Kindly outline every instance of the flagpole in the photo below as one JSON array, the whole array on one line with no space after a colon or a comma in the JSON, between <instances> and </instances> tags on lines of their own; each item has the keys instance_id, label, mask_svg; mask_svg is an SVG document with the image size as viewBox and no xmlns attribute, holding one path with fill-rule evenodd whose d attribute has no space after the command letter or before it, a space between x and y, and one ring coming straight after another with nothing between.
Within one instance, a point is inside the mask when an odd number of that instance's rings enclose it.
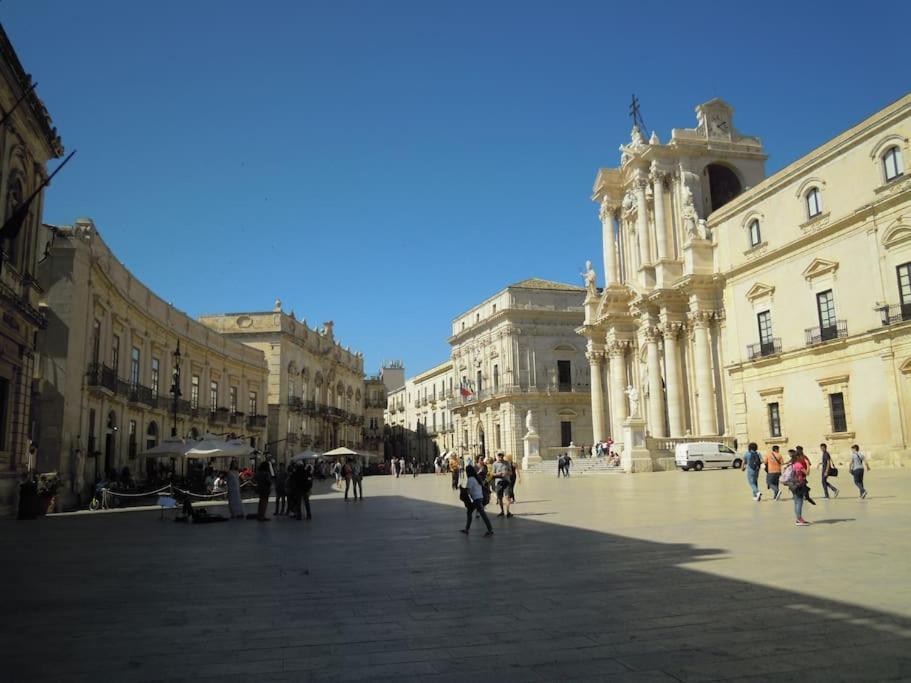
<instances>
[{"instance_id":1,"label":"flagpole","mask_svg":"<svg viewBox=\"0 0 911 683\"><path fill-rule=\"evenodd\" d=\"M34 82L29 88L25 90L18 100L14 103L13 107L0 119L0 126L2 126L7 120L16 110L18 107L33 90L37 87L38 83Z\"/></svg>"}]
</instances>

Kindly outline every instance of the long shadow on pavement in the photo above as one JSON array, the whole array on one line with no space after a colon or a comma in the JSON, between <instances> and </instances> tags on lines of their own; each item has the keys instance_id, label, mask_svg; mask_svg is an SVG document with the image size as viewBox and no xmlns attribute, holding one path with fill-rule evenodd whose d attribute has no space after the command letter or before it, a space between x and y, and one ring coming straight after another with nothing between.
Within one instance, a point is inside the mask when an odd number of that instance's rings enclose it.
<instances>
[{"instance_id":1,"label":"long shadow on pavement","mask_svg":"<svg viewBox=\"0 0 911 683\"><path fill-rule=\"evenodd\" d=\"M434 681L673 680L895 680L911 678L911 620L799 593L818 569L811 556L775 558L793 566L793 584L772 588L683 566L710 562L722 553L681 544L657 543L521 518L495 520L496 536L483 539L481 522L475 521L470 538L456 532L465 521L462 508L392 496L347 503L337 499L315 499L313 522L276 519L268 523L241 521L209 525L177 525L146 512L38 520L1 526L5 551L0 576L6 591L0 636L8 680L52 679L138 681L216 678L220 680L430 680Z\"/></svg>"}]
</instances>

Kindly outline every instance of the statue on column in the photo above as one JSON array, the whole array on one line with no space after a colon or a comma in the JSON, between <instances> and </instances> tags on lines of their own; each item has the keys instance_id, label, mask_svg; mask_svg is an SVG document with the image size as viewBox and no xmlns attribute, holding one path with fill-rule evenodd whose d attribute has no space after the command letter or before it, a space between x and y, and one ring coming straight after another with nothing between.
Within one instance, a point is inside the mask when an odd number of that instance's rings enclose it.
<instances>
[{"instance_id":1,"label":"statue on column","mask_svg":"<svg viewBox=\"0 0 911 683\"><path fill-rule=\"evenodd\" d=\"M631 385L628 386L624 393L626 393L629 399L630 417L635 418L639 417L639 392Z\"/></svg>"},{"instance_id":2,"label":"statue on column","mask_svg":"<svg viewBox=\"0 0 911 683\"><path fill-rule=\"evenodd\" d=\"M588 297L597 297L597 289L596 274L592 266L592 262L588 260L585 265L585 271L581 274L584 280L588 295Z\"/></svg>"},{"instance_id":3,"label":"statue on column","mask_svg":"<svg viewBox=\"0 0 911 683\"><path fill-rule=\"evenodd\" d=\"M698 215L695 208L694 198L692 192L688 186L684 185L683 190L684 197L683 200L683 207L682 211L684 222L685 233L689 239L700 239L698 227Z\"/></svg>"}]
</instances>

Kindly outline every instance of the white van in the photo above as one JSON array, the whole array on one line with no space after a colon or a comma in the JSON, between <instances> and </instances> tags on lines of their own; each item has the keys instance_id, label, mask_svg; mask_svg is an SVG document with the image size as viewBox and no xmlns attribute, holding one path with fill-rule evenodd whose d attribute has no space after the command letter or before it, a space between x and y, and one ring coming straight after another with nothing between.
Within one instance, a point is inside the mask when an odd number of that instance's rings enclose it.
<instances>
[{"instance_id":1,"label":"white van","mask_svg":"<svg viewBox=\"0 0 911 683\"><path fill-rule=\"evenodd\" d=\"M677 443L675 450L675 464L684 471L691 469L699 471L706 467L719 467L723 469L730 467L738 469L742 466L742 459L732 448L719 443L709 442Z\"/></svg>"}]
</instances>

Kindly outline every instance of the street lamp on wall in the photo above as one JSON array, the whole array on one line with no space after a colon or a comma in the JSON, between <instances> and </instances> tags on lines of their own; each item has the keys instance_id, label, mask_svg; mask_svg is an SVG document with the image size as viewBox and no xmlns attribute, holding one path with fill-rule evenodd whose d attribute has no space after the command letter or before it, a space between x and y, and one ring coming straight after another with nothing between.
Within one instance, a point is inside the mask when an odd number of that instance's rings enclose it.
<instances>
[{"instance_id":1,"label":"street lamp on wall","mask_svg":"<svg viewBox=\"0 0 911 683\"><path fill-rule=\"evenodd\" d=\"M176 350L173 355L172 386L171 385L172 403L172 411L173 421L171 433L172 438L177 438L177 422L178 400L181 394L180 385L180 365L181 361L180 344L178 338Z\"/></svg>"}]
</instances>

